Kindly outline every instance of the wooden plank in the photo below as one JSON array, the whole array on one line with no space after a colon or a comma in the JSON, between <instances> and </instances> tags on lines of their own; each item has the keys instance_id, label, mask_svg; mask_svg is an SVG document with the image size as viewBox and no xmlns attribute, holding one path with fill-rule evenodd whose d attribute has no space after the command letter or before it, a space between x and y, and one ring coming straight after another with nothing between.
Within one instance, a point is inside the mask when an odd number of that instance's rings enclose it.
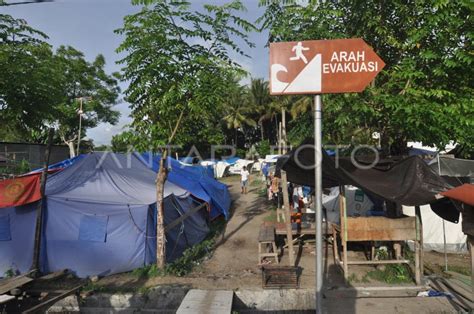
<instances>
[{"instance_id":1,"label":"wooden plank","mask_svg":"<svg viewBox=\"0 0 474 314\"><path fill-rule=\"evenodd\" d=\"M205 290L193 289L188 291L176 313L179 314L221 314L231 313L232 309L233 291L221 290Z\"/></svg>"},{"instance_id":2,"label":"wooden plank","mask_svg":"<svg viewBox=\"0 0 474 314\"><path fill-rule=\"evenodd\" d=\"M33 281L33 279L23 275L21 276L14 277L12 278L8 278L1 281L0 282L0 295L3 294L7 293L11 290L17 288L18 288L32 281Z\"/></svg>"},{"instance_id":3,"label":"wooden plank","mask_svg":"<svg viewBox=\"0 0 474 314\"><path fill-rule=\"evenodd\" d=\"M79 290L80 289L84 286L84 283L73 288L54 297L50 298L39 304L22 312L23 314L32 313L38 313L43 312L50 307L60 300L63 299Z\"/></svg>"},{"instance_id":4,"label":"wooden plank","mask_svg":"<svg viewBox=\"0 0 474 314\"><path fill-rule=\"evenodd\" d=\"M347 241L398 241L413 240L417 239L416 230L416 218L414 217L395 218L379 217L347 217Z\"/></svg>"},{"instance_id":5,"label":"wooden plank","mask_svg":"<svg viewBox=\"0 0 474 314\"><path fill-rule=\"evenodd\" d=\"M15 297L10 295L9 295L4 294L0 295L0 304L4 304L10 301L15 299Z\"/></svg>"},{"instance_id":6,"label":"wooden plank","mask_svg":"<svg viewBox=\"0 0 474 314\"><path fill-rule=\"evenodd\" d=\"M260 227L258 239L259 242L271 242L275 241L275 228L271 226L269 226L261 225Z\"/></svg>"},{"instance_id":7,"label":"wooden plank","mask_svg":"<svg viewBox=\"0 0 474 314\"><path fill-rule=\"evenodd\" d=\"M287 177L286 172L282 170L281 173L281 177L282 181L281 182L283 194L284 209L286 222L285 223L287 232L287 236L289 256L289 262L290 266L294 266L295 264L293 244L293 237L291 221L288 190Z\"/></svg>"},{"instance_id":8,"label":"wooden plank","mask_svg":"<svg viewBox=\"0 0 474 314\"><path fill-rule=\"evenodd\" d=\"M202 203L202 204L190 210L183 215L181 216L177 219L165 226L164 231L167 232L182 222L193 214L195 213L206 206L208 204L206 203Z\"/></svg>"},{"instance_id":9,"label":"wooden plank","mask_svg":"<svg viewBox=\"0 0 474 314\"><path fill-rule=\"evenodd\" d=\"M408 264L411 262L408 260L401 259L397 260L380 260L360 261L347 261L347 264L350 265L369 265L388 264L401 264L406 263L404 264Z\"/></svg>"},{"instance_id":10,"label":"wooden plank","mask_svg":"<svg viewBox=\"0 0 474 314\"><path fill-rule=\"evenodd\" d=\"M68 270L66 269L62 269L64 270L57 271L38 278L36 279L39 281L45 281L56 280L65 276L68 274Z\"/></svg>"}]
</instances>

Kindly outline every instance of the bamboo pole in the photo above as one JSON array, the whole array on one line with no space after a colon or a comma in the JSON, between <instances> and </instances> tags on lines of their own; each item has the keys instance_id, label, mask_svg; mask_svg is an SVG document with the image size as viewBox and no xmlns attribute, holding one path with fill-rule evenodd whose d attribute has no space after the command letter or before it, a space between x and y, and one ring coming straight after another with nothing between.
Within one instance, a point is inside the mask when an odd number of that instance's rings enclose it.
<instances>
[{"instance_id":1,"label":"bamboo pole","mask_svg":"<svg viewBox=\"0 0 474 314\"><path fill-rule=\"evenodd\" d=\"M416 206L415 209L415 214L417 218L419 224L419 228L420 238L419 237L420 245L420 273L421 277L423 277L424 271L424 251L423 246L424 248L423 233L423 222L421 214L420 206ZM446 252L446 247L445 249L445 254ZM444 224L444 219L443 222Z\"/></svg>"},{"instance_id":2,"label":"bamboo pole","mask_svg":"<svg viewBox=\"0 0 474 314\"><path fill-rule=\"evenodd\" d=\"M286 221L285 224L287 232L287 236L289 255L289 262L290 266L294 266L294 259L293 240L291 220L289 201L288 189L287 182L287 178L286 171L281 170L281 181L283 196L283 200L285 217Z\"/></svg>"},{"instance_id":3,"label":"bamboo pole","mask_svg":"<svg viewBox=\"0 0 474 314\"><path fill-rule=\"evenodd\" d=\"M340 185L340 194L339 201L340 209L341 241L343 250L342 255L344 278L347 279L348 277L348 269L347 246L347 215L346 206L345 187L342 185Z\"/></svg>"}]
</instances>

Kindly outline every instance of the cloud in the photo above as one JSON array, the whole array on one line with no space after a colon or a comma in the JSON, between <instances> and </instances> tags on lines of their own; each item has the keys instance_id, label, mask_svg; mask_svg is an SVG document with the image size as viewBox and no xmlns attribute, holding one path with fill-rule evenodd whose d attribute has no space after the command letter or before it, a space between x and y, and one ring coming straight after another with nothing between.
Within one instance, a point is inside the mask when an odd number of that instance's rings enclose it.
<instances>
[{"instance_id":1,"label":"cloud","mask_svg":"<svg viewBox=\"0 0 474 314\"><path fill-rule=\"evenodd\" d=\"M86 135L90 138L94 140L94 145L109 145L113 136L122 132L128 128L126 126L132 122L130 115L131 112L128 103L121 103L114 108L122 114L119 121L116 125L112 125L109 123L103 123L94 128L88 130Z\"/></svg>"}]
</instances>

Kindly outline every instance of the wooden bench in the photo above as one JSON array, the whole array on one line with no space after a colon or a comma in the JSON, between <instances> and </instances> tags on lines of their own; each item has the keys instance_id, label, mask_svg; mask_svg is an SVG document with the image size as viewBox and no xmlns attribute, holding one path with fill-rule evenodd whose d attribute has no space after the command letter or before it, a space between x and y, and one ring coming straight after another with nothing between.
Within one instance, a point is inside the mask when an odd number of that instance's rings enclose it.
<instances>
[{"instance_id":1,"label":"wooden bench","mask_svg":"<svg viewBox=\"0 0 474 314\"><path fill-rule=\"evenodd\" d=\"M279 262L278 257L278 253L275 240L275 227L273 226L261 225L260 228L258 240L258 264L261 265L263 260L268 257L274 257L277 265Z\"/></svg>"}]
</instances>

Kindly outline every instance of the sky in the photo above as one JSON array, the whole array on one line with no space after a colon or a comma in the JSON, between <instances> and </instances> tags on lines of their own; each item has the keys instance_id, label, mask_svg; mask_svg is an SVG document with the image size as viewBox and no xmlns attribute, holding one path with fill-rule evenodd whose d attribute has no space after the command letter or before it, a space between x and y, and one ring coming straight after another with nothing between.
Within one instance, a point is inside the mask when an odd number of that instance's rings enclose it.
<instances>
[{"instance_id":1,"label":"sky","mask_svg":"<svg viewBox=\"0 0 474 314\"><path fill-rule=\"evenodd\" d=\"M131 4L131 0L56 0L52 2L47 2L35 4L17 5L0 7L1 13L9 14L16 18L23 18L33 27L49 35L48 41L55 49L61 45L69 45L83 52L87 60L93 61L98 54L103 54L106 60L106 72L111 73L120 70L120 66L115 63L122 57L114 51L119 46L123 39L120 35L114 34L114 30L122 26L124 16L138 12L140 8ZM267 39L267 33L250 33L250 39L257 47L245 49L250 58L234 55L234 59L246 70L250 73L252 77L268 79L268 50L265 46ZM126 102L121 100L114 108L122 113L118 125L111 125L105 122L96 127L87 131L87 137L94 140L95 145L109 144L112 136L121 132L126 124L131 123L130 111ZM263 9L258 7L258 0L241 0L248 10L241 15L250 21L254 21L263 14ZM220 4L227 2L223 0L190 0L193 10L200 9L204 3ZM123 92L127 86L125 82L121 82L120 86ZM7 2L18 2L21 0L12 0ZM123 95L119 98L123 99Z\"/></svg>"}]
</instances>

